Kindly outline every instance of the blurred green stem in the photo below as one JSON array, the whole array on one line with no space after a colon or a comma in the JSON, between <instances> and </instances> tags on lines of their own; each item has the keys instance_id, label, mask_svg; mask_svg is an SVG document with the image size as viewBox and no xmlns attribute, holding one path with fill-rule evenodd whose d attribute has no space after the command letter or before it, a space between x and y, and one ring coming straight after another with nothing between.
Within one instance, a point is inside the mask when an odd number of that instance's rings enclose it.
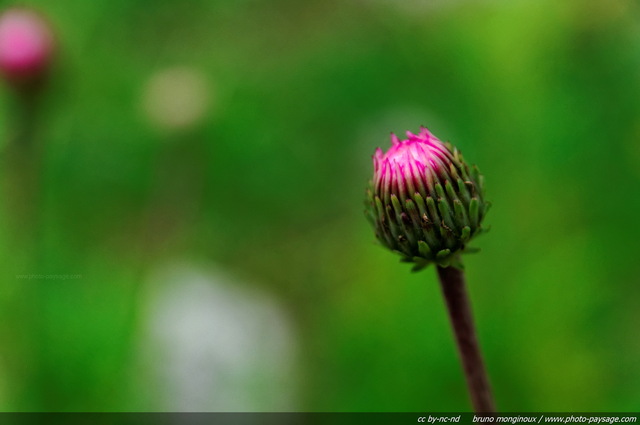
<instances>
[{"instance_id":1,"label":"blurred green stem","mask_svg":"<svg viewBox=\"0 0 640 425\"><path fill-rule=\"evenodd\" d=\"M15 276L44 273L44 254L42 244L43 215L42 210L43 202L42 189L43 147L38 137L42 119L41 110L44 92L40 86L15 89L10 98L8 126L6 138L7 142L0 154L0 162L2 181L0 185L1 205L4 209L5 223L11 249L17 257L13 260ZM43 408L46 395L46 383L47 376L43 373L46 349L43 344L44 322L43 304L45 297L43 282L36 280L16 280L15 296L12 300L17 310L25 312L20 318L15 345L15 355L29 356L30 362L27 367L16 372L18 380L22 382L17 400L19 409Z\"/></svg>"},{"instance_id":2,"label":"blurred green stem","mask_svg":"<svg viewBox=\"0 0 640 425\"><path fill-rule=\"evenodd\" d=\"M437 270L443 293L447 306L450 319L455 335L472 403L476 413L495 413L495 407L488 378L479 347L463 271L454 267L442 267L438 266Z\"/></svg>"},{"instance_id":3,"label":"blurred green stem","mask_svg":"<svg viewBox=\"0 0 640 425\"><path fill-rule=\"evenodd\" d=\"M4 165L6 169L5 180L5 203L10 213L11 224L18 240L27 245L27 249L33 249L40 222L38 215L40 196L42 147L36 142L36 132L39 120L39 108L41 93L36 91L26 91L24 92L17 92L15 98L13 127L3 157Z\"/></svg>"}]
</instances>

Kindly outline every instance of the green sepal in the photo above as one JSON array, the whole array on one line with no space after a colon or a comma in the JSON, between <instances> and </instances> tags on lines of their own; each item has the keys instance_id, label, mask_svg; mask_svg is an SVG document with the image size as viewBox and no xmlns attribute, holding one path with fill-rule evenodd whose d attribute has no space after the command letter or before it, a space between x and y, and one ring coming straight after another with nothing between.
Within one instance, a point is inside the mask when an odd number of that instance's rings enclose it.
<instances>
[{"instance_id":1,"label":"green sepal","mask_svg":"<svg viewBox=\"0 0 640 425\"><path fill-rule=\"evenodd\" d=\"M445 190L450 200L454 201L458 199L458 197L456 194L452 184L448 179L445 183Z\"/></svg>"},{"instance_id":2,"label":"green sepal","mask_svg":"<svg viewBox=\"0 0 640 425\"><path fill-rule=\"evenodd\" d=\"M442 223L440 229L440 233L443 239L443 246L450 249L455 250L459 244L458 239L455 234L454 230Z\"/></svg>"},{"instance_id":3,"label":"green sepal","mask_svg":"<svg viewBox=\"0 0 640 425\"><path fill-rule=\"evenodd\" d=\"M443 198L438 198L438 208L445 224L453 231L456 227L451 212L448 202Z\"/></svg>"},{"instance_id":4,"label":"green sepal","mask_svg":"<svg viewBox=\"0 0 640 425\"><path fill-rule=\"evenodd\" d=\"M418 193L415 193L413 198L415 202L415 203L418 208L420 212L420 216L422 217L426 215L427 215L428 218L428 214L424 198Z\"/></svg>"},{"instance_id":5,"label":"green sepal","mask_svg":"<svg viewBox=\"0 0 640 425\"><path fill-rule=\"evenodd\" d=\"M420 254L424 259L428 259L432 258L432 252L428 244L424 241L418 241L418 247Z\"/></svg>"},{"instance_id":6,"label":"green sepal","mask_svg":"<svg viewBox=\"0 0 640 425\"><path fill-rule=\"evenodd\" d=\"M471 197L477 197L478 195L477 185L472 181L471 180L467 180L464 182L469 191L471 195Z\"/></svg>"},{"instance_id":7,"label":"green sepal","mask_svg":"<svg viewBox=\"0 0 640 425\"><path fill-rule=\"evenodd\" d=\"M420 195L416 193L414 197L417 201L421 201L415 203L409 199L405 203L407 210L413 221L416 230L420 229L422 234L426 240L427 244L437 245L437 238L433 228L433 224L429 219L424 205L424 201ZM418 203L418 207L416 207L416 203Z\"/></svg>"},{"instance_id":8,"label":"green sepal","mask_svg":"<svg viewBox=\"0 0 640 425\"><path fill-rule=\"evenodd\" d=\"M445 198L445 193L443 188L441 184L440 183L436 183L435 186L435 190L437 195L441 198Z\"/></svg>"},{"instance_id":9,"label":"green sepal","mask_svg":"<svg viewBox=\"0 0 640 425\"><path fill-rule=\"evenodd\" d=\"M480 173L478 167L475 165L473 165L470 170L470 175L472 180L475 182L479 183L480 181Z\"/></svg>"},{"instance_id":10,"label":"green sepal","mask_svg":"<svg viewBox=\"0 0 640 425\"><path fill-rule=\"evenodd\" d=\"M441 224L441 219L438 213L438 211L436 207L434 199L431 197L427 197L426 202L429 213L428 215L431 220L439 227Z\"/></svg>"},{"instance_id":11,"label":"green sepal","mask_svg":"<svg viewBox=\"0 0 640 425\"><path fill-rule=\"evenodd\" d=\"M400 201L399 201L398 197L394 194L392 194L390 198L391 199L391 203L396 214L396 217L399 224L401 221L401 213L403 212Z\"/></svg>"},{"instance_id":12,"label":"green sepal","mask_svg":"<svg viewBox=\"0 0 640 425\"><path fill-rule=\"evenodd\" d=\"M390 205L386 205L386 216L388 219L387 221L389 225L389 228L393 237L396 241L401 234L399 231L398 225L396 224L396 220L391 219L393 213L393 209Z\"/></svg>"},{"instance_id":13,"label":"green sepal","mask_svg":"<svg viewBox=\"0 0 640 425\"><path fill-rule=\"evenodd\" d=\"M416 241L416 237L413 224L411 220L402 207L401 202L393 193L391 196L391 201L395 214L397 226L404 230L403 232L397 236L399 244L400 243L408 242L410 246L415 245ZM401 240L404 238L406 241Z\"/></svg>"},{"instance_id":14,"label":"green sepal","mask_svg":"<svg viewBox=\"0 0 640 425\"><path fill-rule=\"evenodd\" d=\"M457 181L458 191L462 200L466 206L468 206L471 198L471 195L469 189L465 183L462 179L458 178Z\"/></svg>"},{"instance_id":15,"label":"green sepal","mask_svg":"<svg viewBox=\"0 0 640 425\"><path fill-rule=\"evenodd\" d=\"M457 223L459 226L467 227L470 223L461 201L457 199L455 200L454 201L454 208L456 216Z\"/></svg>"},{"instance_id":16,"label":"green sepal","mask_svg":"<svg viewBox=\"0 0 640 425\"><path fill-rule=\"evenodd\" d=\"M469 180L470 178L470 174L468 165L465 163L463 158L461 154L459 154L458 159L463 180Z\"/></svg>"},{"instance_id":17,"label":"green sepal","mask_svg":"<svg viewBox=\"0 0 640 425\"><path fill-rule=\"evenodd\" d=\"M445 267L449 265L451 250L449 249L445 249L440 251L439 251L436 256L436 262L441 266Z\"/></svg>"},{"instance_id":18,"label":"green sepal","mask_svg":"<svg viewBox=\"0 0 640 425\"><path fill-rule=\"evenodd\" d=\"M492 205L492 203L488 201L485 201L483 204L483 208L481 214L482 212L481 216L484 217L491 207Z\"/></svg>"},{"instance_id":19,"label":"green sepal","mask_svg":"<svg viewBox=\"0 0 640 425\"><path fill-rule=\"evenodd\" d=\"M407 199L405 202L406 210L413 221L414 225L418 226L420 222L420 214L413 200Z\"/></svg>"},{"instance_id":20,"label":"green sepal","mask_svg":"<svg viewBox=\"0 0 640 425\"><path fill-rule=\"evenodd\" d=\"M460 239L464 242L468 241L471 235L471 230L469 226L464 226L461 232L461 237Z\"/></svg>"},{"instance_id":21,"label":"green sepal","mask_svg":"<svg viewBox=\"0 0 640 425\"><path fill-rule=\"evenodd\" d=\"M378 214L378 219L382 222L386 221L385 220L385 214L383 205L381 200L377 195L375 198L375 208Z\"/></svg>"},{"instance_id":22,"label":"green sepal","mask_svg":"<svg viewBox=\"0 0 640 425\"><path fill-rule=\"evenodd\" d=\"M450 163L449 166L449 174L455 179L457 179L459 176L455 165L453 164L455 163Z\"/></svg>"},{"instance_id":23,"label":"green sepal","mask_svg":"<svg viewBox=\"0 0 640 425\"><path fill-rule=\"evenodd\" d=\"M479 219L479 203L478 198L473 197L471 200L469 208L469 218L471 223L471 227L474 229L478 229Z\"/></svg>"}]
</instances>

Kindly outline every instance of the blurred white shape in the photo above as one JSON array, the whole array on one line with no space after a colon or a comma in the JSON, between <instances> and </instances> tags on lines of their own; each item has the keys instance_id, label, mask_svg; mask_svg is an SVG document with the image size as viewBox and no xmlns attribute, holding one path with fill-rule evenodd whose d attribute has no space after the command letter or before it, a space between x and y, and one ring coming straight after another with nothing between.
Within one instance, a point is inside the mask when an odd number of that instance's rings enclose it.
<instances>
[{"instance_id":1,"label":"blurred white shape","mask_svg":"<svg viewBox=\"0 0 640 425\"><path fill-rule=\"evenodd\" d=\"M146 371L145 385L155 382L160 404L151 400L152 410L173 411L227 411L236 412L265 411L295 411L296 345L290 321L273 297L264 292L246 285L217 272L210 272L187 266L175 266L158 272L153 279L144 331L142 354Z\"/></svg>"},{"instance_id":2,"label":"blurred white shape","mask_svg":"<svg viewBox=\"0 0 640 425\"><path fill-rule=\"evenodd\" d=\"M144 114L151 124L162 130L172 131L188 129L200 123L211 107L211 93L212 89L209 81L205 75L196 69L184 66L163 69L153 74L148 81L145 86L142 98L142 106Z\"/></svg>"}]
</instances>

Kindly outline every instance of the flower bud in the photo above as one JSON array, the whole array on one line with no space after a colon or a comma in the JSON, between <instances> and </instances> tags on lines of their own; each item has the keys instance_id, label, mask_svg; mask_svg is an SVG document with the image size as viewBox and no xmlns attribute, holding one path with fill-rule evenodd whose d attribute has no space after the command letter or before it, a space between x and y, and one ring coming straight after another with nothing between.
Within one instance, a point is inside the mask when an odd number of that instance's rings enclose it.
<instances>
[{"instance_id":1,"label":"flower bud","mask_svg":"<svg viewBox=\"0 0 640 425\"><path fill-rule=\"evenodd\" d=\"M28 84L40 79L47 72L53 53L53 34L47 22L37 13L25 8L11 8L0 15L0 72L11 82L18 85Z\"/></svg>"},{"instance_id":2,"label":"flower bud","mask_svg":"<svg viewBox=\"0 0 640 425\"><path fill-rule=\"evenodd\" d=\"M483 179L476 167L469 167L464 161L460 152L449 143L443 143L422 126L419 135L407 132L408 139L402 140L392 133L392 147L385 153L378 147L373 157L374 175L367 192L366 213L374 228L378 240L386 247L402 255L403 261L416 263L415 270L420 269L433 262L443 266L462 267L459 257L460 252L469 251L467 244L475 236L483 231L481 224L490 204L484 200Z\"/></svg>"}]
</instances>

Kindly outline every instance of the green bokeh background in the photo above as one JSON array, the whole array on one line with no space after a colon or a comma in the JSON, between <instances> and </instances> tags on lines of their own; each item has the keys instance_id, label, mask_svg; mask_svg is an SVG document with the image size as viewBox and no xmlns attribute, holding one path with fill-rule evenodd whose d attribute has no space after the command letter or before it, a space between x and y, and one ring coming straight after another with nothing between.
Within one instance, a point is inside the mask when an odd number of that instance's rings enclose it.
<instances>
[{"instance_id":1,"label":"green bokeh background","mask_svg":"<svg viewBox=\"0 0 640 425\"><path fill-rule=\"evenodd\" d=\"M377 146L388 147L389 133L428 127L441 139L453 142L484 173L492 208L486 220L493 230L475 242L482 252L464 259L483 351L500 411L640 411L640 263L638 259L640 198L640 7L632 0L407 1L377 0L239 0L235 1L43 0L20 3L35 6L49 17L57 33L59 52L36 136L43 147L42 178L35 243L25 243L26 230L16 229L5 207L0 242L0 411L129 411L157 409L136 386L135 360L148 276L155 267L177 258L215 265L255 283L279 299L293 319L299 350L299 411L458 411L470 408L451 332L433 268L416 274L377 244L363 214L364 190L372 172L371 155ZM210 79L212 104L203 122L186 131L172 132L156 128L139 107L146 82L156 71L173 66L190 66ZM3 151L14 114L13 94L3 84L0 117ZM80 280L17 280L19 274L81 274ZM10 168L3 154L3 172Z\"/></svg>"}]
</instances>

